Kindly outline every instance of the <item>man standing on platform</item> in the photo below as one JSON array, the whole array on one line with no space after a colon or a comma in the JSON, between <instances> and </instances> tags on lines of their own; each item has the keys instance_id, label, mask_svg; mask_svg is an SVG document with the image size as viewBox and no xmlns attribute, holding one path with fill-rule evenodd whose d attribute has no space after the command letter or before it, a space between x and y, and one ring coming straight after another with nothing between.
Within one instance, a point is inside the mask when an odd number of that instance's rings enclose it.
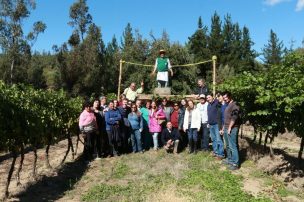
<instances>
[{"instance_id":1,"label":"man standing on platform","mask_svg":"<svg viewBox=\"0 0 304 202\"><path fill-rule=\"evenodd\" d=\"M173 76L173 73L171 65L168 57L165 57L166 50L161 50L159 51L160 57L157 58L155 64L154 69L152 73L152 75L154 75L157 69L157 76L158 88L163 87L168 87L168 71L172 72L171 73L171 76Z\"/></svg>"}]
</instances>

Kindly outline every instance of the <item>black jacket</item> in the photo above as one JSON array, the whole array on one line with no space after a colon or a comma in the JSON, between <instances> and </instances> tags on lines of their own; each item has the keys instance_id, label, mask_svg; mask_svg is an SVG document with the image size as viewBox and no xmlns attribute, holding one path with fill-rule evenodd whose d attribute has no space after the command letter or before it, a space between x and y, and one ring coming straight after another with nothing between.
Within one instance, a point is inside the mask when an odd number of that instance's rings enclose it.
<instances>
[{"instance_id":1,"label":"black jacket","mask_svg":"<svg viewBox=\"0 0 304 202\"><path fill-rule=\"evenodd\" d=\"M208 93L208 89L207 86L202 86L204 87L197 87L196 92L195 90L195 94L202 95L200 94L204 94L206 97Z\"/></svg>"},{"instance_id":2,"label":"black jacket","mask_svg":"<svg viewBox=\"0 0 304 202\"><path fill-rule=\"evenodd\" d=\"M180 135L178 129L174 128L172 128L171 134L167 128L166 128L162 131L161 138L162 144L165 145L167 144L168 140L172 139L174 141L179 139L180 137Z\"/></svg>"}]
</instances>

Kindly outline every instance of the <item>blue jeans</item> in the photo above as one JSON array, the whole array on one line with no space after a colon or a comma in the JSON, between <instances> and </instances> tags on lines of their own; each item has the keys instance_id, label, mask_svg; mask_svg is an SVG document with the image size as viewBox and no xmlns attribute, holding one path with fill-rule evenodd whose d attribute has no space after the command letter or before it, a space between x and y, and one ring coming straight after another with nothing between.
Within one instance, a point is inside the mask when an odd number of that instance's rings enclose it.
<instances>
[{"instance_id":1,"label":"blue jeans","mask_svg":"<svg viewBox=\"0 0 304 202\"><path fill-rule=\"evenodd\" d=\"M239 159L238 142L238 129L239 128L235 127L231 129L230 136L228 133L229 150L230 148L231 155L230 160L229 162L236 166L239 166Z\"/></svg>"},{"instance_id":2,"label":"blue jeans","mask_svg":"<svg viewBox=\"0 0 304 202\"><path fill-rule=\"evenodd\" d=\"M191 128L189 127L187 131L189 143L192 139L194 142L197 142L197 128Z\"/></svg>"},{"instance_id":3,"label":"blue jeans","mask_svg":"<svg viewBox=\"0 0 304 202\"><path fill-rule=\"evenodd\" d=\"M215 125L210 125L210 134L212 141L213 152L218 156L223 157L224 157L224 153L223 142L220 135L219 130L218 124L213 124Z\"/></svg>"},{"instance_id":4,"label":"blue jeans","mask_svg":"<svg viewBox=\"0 0 304 202\"><path fill-rule=\"evenodd\" d=\"M153 141L154 149L157 149L158 147L158 133L156 132L154 133L152 133Z\"/></svg>"},{"instance_id":5,"label":"blue jeans","mask_svg":"<svg viewBox=\"0 0 304 202\"><path fill-rule=\"evenodd\" d=\"M229 147L229 139L228 141L229 136L227 132L227 128L224 128L224 139L226 146L226 150L228 162L231 160L231 151Z\"/></svg>"},{"instance_id":6,"label":"blue jeans","mask_svg":"<svg viewBox=\"0 0 304 202\"><path fill-rule=\"evenodd\" d=\"M205 124L201 124L201 149L204 150L209 150L209 128L207 128L207 123Z\"/></svg>"},{"instance_id":7,"label":"blue jeans","mask_svg":"<svg viewBox=\"0 0 304 202\"><path fill-rule=\"evenodd\" d=\"M138 150L138 152L142 151L142 147L141 134L139 130L140 129L131 129L131 139L133 152L137 152Z\"/></svg>"}]
</instances>

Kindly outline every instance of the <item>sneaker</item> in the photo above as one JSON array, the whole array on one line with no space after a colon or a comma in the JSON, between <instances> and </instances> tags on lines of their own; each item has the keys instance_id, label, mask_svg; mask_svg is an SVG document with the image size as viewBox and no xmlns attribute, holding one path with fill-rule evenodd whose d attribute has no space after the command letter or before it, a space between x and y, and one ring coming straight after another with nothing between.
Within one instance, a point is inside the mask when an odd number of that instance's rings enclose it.
<instances>
[{"instance_id":1,"label":"sneaker","mask_svg":"<svg viewBox=\"0 0 304 202\"><path fill-rule=\"evenodd\" d=\"M239 169L238 166L234 165L231 165L227 168L230 170L238 170Z\"/></svg>"}]
</instances>

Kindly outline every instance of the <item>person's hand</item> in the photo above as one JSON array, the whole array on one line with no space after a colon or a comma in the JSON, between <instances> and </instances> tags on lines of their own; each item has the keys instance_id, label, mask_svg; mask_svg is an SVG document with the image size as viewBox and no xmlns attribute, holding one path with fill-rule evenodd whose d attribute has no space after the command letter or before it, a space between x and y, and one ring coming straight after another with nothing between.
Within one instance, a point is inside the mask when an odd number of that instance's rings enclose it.
<instances>
[{"instance_id":1,"label":"person's hand","mask_svg":"<svg viewBox=\"0 0 304 202\"><path fill-rule=\"evenodd\" d=\"M143 130L141 127L139 130L140 134Z\"/></svg>"},{"instance_id":2,"label":"person's hand","mask_svg":"<svg viewBox=\"0 0 304 202\"><path fill-rule=\"evenodd\" d=\"M221 130L219 131L220 135L223 135L223 130Z\"/></svg>"},{"instance_id":3,"label":"person's hand","mask_svg":"<svg viewBox=\"0 0 304 202\"><path fill-rule=\"evenodd\" d=\"M227 131L227 132L229 136L231 132L231 128L228 128Z\"/></svg>"},{"instance_id":4,"label":"person's hand","mask_svg":"<svg viewBox=\"0 0 304 202\"><path fill-rule=\"evenodd\" d=\"M173 77L173 71L171 71L171 77Z\"/></svg>"},{"instance_id":5,"label":"person's hand","mask_svg":"<svg viewBox=\"0 0 304 202\"><path fill-rule=\"evenodd\" d=\"M144 86L144 82L142 80L141 82L141 86Z\"/></svg>"},{"instance_id":6,"label":"person's hand","mask_svg":"<svg viewBox=\"0 0 304 202\"><path fill-rule=\"evenodd\" d=\"M211 125L207 124L207 128L210 128L210 126Z\"/></svg>"}]
</instances>

